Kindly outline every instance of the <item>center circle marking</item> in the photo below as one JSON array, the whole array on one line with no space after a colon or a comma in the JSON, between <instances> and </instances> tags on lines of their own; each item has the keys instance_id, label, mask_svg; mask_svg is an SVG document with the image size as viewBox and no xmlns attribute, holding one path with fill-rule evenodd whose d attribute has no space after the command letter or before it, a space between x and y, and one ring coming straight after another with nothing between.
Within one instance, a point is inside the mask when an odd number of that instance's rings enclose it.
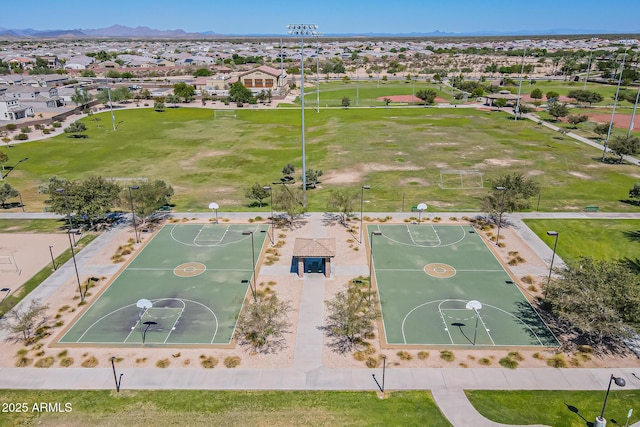
<instances>
[{"instance_id":1,"label":"center circle marking","mask_svg":"<svg viewBox=\"0 0 640 427\"><path fill-rule=\"evenodd\" d=\"M433 277L438 278L448 278L453 277L456 273L456 269L448 264L440 263L433 263L425 265L424 269L425 273Z\"/></svg>"},{"instance_id":2,"label":"center circle marking","mask_svg":"<svg viewBox=\"0 0 640 427\"><path fill-rule=\"evenodd\" d=\"M198 262L191 262L187 263L184 263L174 268L173 272L176 276L181 277L194 277L199 275L205 272L207 267L203 264Z\"/></svg>"}]
</instances>

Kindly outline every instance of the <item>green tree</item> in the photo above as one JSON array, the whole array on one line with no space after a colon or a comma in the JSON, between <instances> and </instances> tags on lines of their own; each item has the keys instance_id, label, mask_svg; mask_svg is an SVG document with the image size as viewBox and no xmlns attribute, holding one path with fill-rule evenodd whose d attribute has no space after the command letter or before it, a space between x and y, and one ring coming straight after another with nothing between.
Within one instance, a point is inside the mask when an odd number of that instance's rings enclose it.
<instances>
[{"instance_id":1,"label":"green tree","mask_svg":"<svg viewBox=\"0 0 640 427\"><path fill-rule=\"evenodd\" d=\"M531 98L536 100L540 100L543 98L543 94L541 89L537 88L534 88L531 92L530 97L531 95Z\"/></svg>"},{"instance_id":2,"label":"green tree","mask_svg":"<svg viewBox=\"0 0 640 427\"><path fill-rule=\"evenodd\" d=\"M483 209L491 215L497 218L501 216L504 212L512 212L527 209L530 207L529 199L538 193L540 189L538 184L534 178L527 177L522 173L517 173L501 175L491 182L491 189L483 201ZM498 191L498 187L505 189Z\"/></svg>"},{"instance_id":3,"label":"green tree","mask_svg":"<svg viewBox=\"0 0 640 427\"><path fill-rule=\"evenodd\" d=\"M481 87L479 86L472 90L471 96L474 98L478 98L483 96L484 94L484 89Z\"/></svg>"},{"instance_id":4,"label":"green tree","mask_svg":"<svg viewBox=\"0 0 640 427\"><path fill-rule=\"evenodd\" d=\"M547 100L549 101L553 99L558 100L560 96L558 92L554 91L548 91L545 95Z\"/></svg>"},{"instance_id":5,"label":"green tree","mask_svg":"<svg viewBox=\"0 0 640 427\"><path fill-rule=\"evenodd\" d=\"M274 193L274 208L280 211L286 212L289 217L289 224L293 223L296 218L304 212L304 208L302 202L302 191L299 187L291 188L285 184L281 186L280 190Z\"/></svg>"},{"instance_id":6,"label":"green tree","mask_svg":"<svg viewBox=\"0 0 640 427\"><path fill-rule=\"evenodd\" d=\"M245 195L248 199L257 201L259 207L263 207L263 200L269 197L270 194L269 191L264 189L264 186L257 182L250 187L245 190Z\"/></svg>"},{"instance_id":7,"label":"green tree","mask_svg":"<svg viewBox=\"0 0 640 427\"><path fill-rule=\"evenodd\" d=\"M150 90L145 88L140 91L139 94L143 99L149 99L151 98L151 94Z\"/></svg>"},{"instance_id":8,"label":"green tree","mask_svg":"<svg viewBox=\"0 0 640 427\"><path fill-rule=\"evenodd\" d=\"M77 107L78 106L83 106L85 110L86 108L86 104L87 104L91 101L92 97L88 92L87 90L76 87L74 91L74 93L71 97L71 101L75 103Z\"/></svg>"},{"instance_id":9,"label":"green tree","mask_svg":"<svg viewBox=\"0 0 640 427\"><path fill-rule=\"evenodd\" d=\"M195 88L191 85L189 85L184 82L180 82L173 85L173 93L177 96L181 98L187 100L185 99L193 98L195 94Z\"/></svg>"},{"instance_id":10,"label":"green tree","mask_svg":"<svg viewBox=\"0 0 640 427\"><path fill-rule=\"evenodd\" d=\"M507 104L507 103L506 99L502 98L498 98L493 101L493 105L498 108L504 108Z\"/></svg>"},{"instance_id":11,"label":"green tree","mask_svg":"<svg viewBox=\"0 0 640 427\"><path fill-rule=\"evenodd\" d=\"M285 336L292 324L288 320L287 315L291 310L291 304L287 301L281 301L274 295L262 295L256 301L246 305L237 322L236 337L241 345L246 345L250 346L253 352L268 353L272 353L278 351L286 346Z\"/></svg>"},{"instance_id":12,"label":"green tree","mask_svg":"<svg viewBox=\"0 0 640 427\"><path fill-rule=\"evenodd\" d=\"M5 164L9 159L8 155L4 151L0 151L0 156L1 170L4 171L5 169ZM1 175L1 171L0 173Z\"/></svg>"},{"instance_id":13,"label":"green tree","mask_svg":"<svg viewBox=\"0 0 640 427\"><path fill-rule=\"evenodd\" d=\"M321 170L316 170L312 169L308 168L310 169L306 169L306 184L307 188L316 188L317 185L319 181L319 178L323 175L323 171Z\"/></svg>"},{"instance_id":14,"label":"green tree","mask_svg":"<svg viewBox=\"0 0 640 427\"><path fill-rule=\"evenodd\" d=\"M586 90L573 90L568 93L567 97L575 99L579 102L588 103L590 107L594 103L600 102L604 99L599 93Z\"/></svg>"},{"instance_id":15,"label":"green tree","mask_svg":"<svg viewBox=\"0 0 640 427\"><path fill-rule=\"evenodd\" d=\"M633 136L621 136L615 135L609 143L609 148L614 154L619 156L619 163L622 163L624 155L632 156L640 152L640 138Z\"/></svg>"},{"instance_id":16,"label":"green tree","mask_svg":"<svg viewBox=\"0 0 640 427\"><path fill-rule=\"evenodd\" d=\"M178 95L172 94L170 94L166 96L165 101L166 103L171 104L173 104L175 108L179 102L180 104L181 99Z\"/></svg>"},{"instance_id":17,"label":"green tree","mask_svg":"<svg viewBox=\"0 0 640 427\"><path fill-rule=\"evenodd\" d=\"M358 199L358 194L347 189L342 189L334 189L330 191L327 203L327 209L330 211L336 211L340 213L341 219L341 224L346 225L346 218L351 214Z\"/></svg>"},{"instance_id":18,"label":"green tree","mask_svg":"<svg viewBox=\"0 0 640 427\"><path fill-rule=\"evenodd\" d=\"M609 125L608 123L605 123L601 124L597 124L594 128L594 133L596 133L601 139L608 133L609 129Z\"/></svg>"},{"instance_id":19,"label":"green tree","mask_svg":"<svg viewBox=\"0 0 640 427\"><path fill-rule=\"evenodd\" d=\"M139 188L131 193L133 199L135 212L138 216L142 217L144 223L146 222L151 214L155 213L159 208L170 204L174 191L172 187L161 180L147 181L137 184ZM120 205L129 208L129 194L128 189L121 192L120 197Z\"/></svg>"},{"instance_id":20,"label":"green tree","mask_svg":"<svg viewBox=\"0 0 640 427\"><path fill-rule=\"evenodd\" d=\"M207 77L212 75L212 73L209 69L205 68L198 68L194 73L194 77Z\"/></svg>"},{"instance_id":21,"label":"green tree","mask_svg":"<svg viewBox=\"0 0 640 427\"><path fill-rule=\"evenodd\" d=\"M350 106L350 102L351 102L349 97L345 96L344 96L341 101L341 105L345 108L348 108Z\"/></svg>"},{"instance_id":22,"label":"green tree","mask_svg":"<svg viewBox=\"0 0 640 427\"><path fill-rule=\"evenodd\" d=\"M355 285L349 285L346 290L340 291L330 300L326 303L328 312L325 325L320 327L331 341L328 345L333 351L342 354L358 349L363 345L366 336L373 332L374 324L380 317L380 313L377 307L377 302L373 299L369 300L367 293Z\"/></svg>"},{"instance_id":23,"label":"green tree","mask_svg":"<svg viewBox=\"0 0 640 427\"><path fill-rule=\"evenodd\" d=\"M117 102L125 102L132 98L133 96L132 91L127 87L122 86L117 88L112 91L112 100L114 100Z\"/></svg>"},{"instance_id":24,"label":"green tree","mask_svg":"<svg viewBox=\"0 0 640 427\"><path fill-rule=\"evenodd\" d=\"M295 167L292 163L288 163L282 168L281 172L284 176L282 180L284 182L289 182L294 180L293 176L292 176L295 172Z\"/></svg>"},{"instance_id":25,"label":"green tree","mask_svg":"<svg viewBox=\"0 0 640 427\"><path fill-rule=\"evenodd\" d=\"M437 93L432 89L421 89L416 92L416 96L427 104L433 104L437 95Z\"/></svg>"},{"instance_id":26,"label":"green tree","mask_svg":"<svg viewBox=\"0 0 640 427\"><path fill-rule=\"evenodd\" d=\"M251 90L246 88L239 80L231 85L229 91L229 95L230 101L240 103L249 103L253 96Z\"/></svg>"},{"instance_id":27,"label":"green tree","mask_svg":"<svg viewBox=\"0 0 640 427\"><path fill-rule=\"evenodd\" d=\"M87 136L82 133L88 130L84 122L78 121L72 123L66 128L64 130L65 133L69 134L70 137L77 138L84 138Z\"/></svg>"},{"instance_id":28,"label":"green tree","mask_svg":"<svg viewBox=\"0 0 640 427\"><path fill-rule=\"evenodd\" d=\"M165 106L164 102L160 101L155 101L154 104L154 109L155 111L160 112L164 111L165 107Z\"/></svg>"},{"instance_id":29,"label":"green tree","mask_svg":"<svg viewBox=\"0 0 640 427\"><path fill-rule=\"evenodd\" d=\"M556 271L558 275L544 289L544 305L570 328L576 330L591 342L601 344L607 339L617 340L619 336L628 334L630 326L640 323L640 277L619 262L606 260L598 261L591 258L581 258L575 261L569 261L565 267Z\"/></svg>"},{"instance_id":30,"label":"green tree","mask_svg":"<svg viewBox=\"0 0 640 427\"><path fill-rule=\"evenodd\" d=\"M19 192L14 188L5 180L0 181L0 207L4 208L6 200L19 196Z\"/></svg>"},{"instance_id":31,"label":"green tree","mask_svg":"<svg viewBox=\"0 0 640 427\"><path fill-rule=\"evenodd\" d=\"M92 70L86 69L82 71L81 76L82 77L96 77L96 75L94 71Z\"/></svg>"},{"instance_id":32,"label":"green tree","mask_svg":"<svg viewBox=\"0 0 640 427\"><path fill-rule=\"evenodd\" d=\"M569 111L567 105L563 103L558 102L554 102L549 105L547 109L550 115L554 117L556 121L560 119L562 117L566 117L569 113Z\"/></svg>"},{"instance_id":33,"label":"green tree","mask_svg":"<svg viewBox=\"0 0 640 427\"><path fill-rule=\"evenodd\" d=\"M633 200L634 200L636 205L640 205L640 184L636 183L633 188L629 190L629 198Z\"/></svg>"},{"instance_id":34,"label":"green tree","mask_svg":"<svg viewBox=\"0 0 640 427\"><path fill-rule=\"evenodd\" d=\"M570 115L567 117L567 121L572 125L574 129L576 129L578 124L585 122L589 119L587 115Z\"/></svg>"},{"instance_id":35,"label":"green tree","mask_svg":"<svg viewBox=\"0 0 640 427\"><path fill-rule=\"evenodd\" d=\"M21 310L16 306L4 316L4 322L0 323L0 328L9 331L5 341L16 343L21 342L26 345L30 345L38 339L40 333L46 333L42 327L46 325L48 321L46 313L48 309L48 305L42 305L38 299L33 299L28 308Z\"/></svg>"}]
</instances>

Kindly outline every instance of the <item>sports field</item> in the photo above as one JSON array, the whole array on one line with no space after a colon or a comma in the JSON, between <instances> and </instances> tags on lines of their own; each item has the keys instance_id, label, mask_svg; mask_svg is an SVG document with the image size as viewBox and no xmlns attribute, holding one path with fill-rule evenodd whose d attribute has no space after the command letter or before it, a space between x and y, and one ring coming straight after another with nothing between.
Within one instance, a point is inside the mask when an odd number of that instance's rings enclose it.
<instances>
[{"instance_id":1,"label":"sports field","mask_svg":"<svg viewBox=\"0 0 640 427\"><path fill-rule=\"evenodd\" d=\"M513 280L471 226L453 225L436 225L423 223L398 225L368 225L367 230L372 245L373 267L382 309L384 331L386 343L393 344L473 346L559 346L556 338L531 306Z\"/></svg>"},{"instance_id":2,"label":"sports field","mask_svg":"<svg viewBox=\"0 0 640 427\"><path fill-rule=\"evenodd\" d=\"M256 262L264 243L268 225L171 224L163 227L132 261L126 267L85 313L81 315L58 342L63 343L134 345L211 344L228 344L232 338L238 314L247 295L251 295L250 281L253 273L252 235L242 235L247 231L253 232ZM139 307L139 300L151 301L151 308Z\"/></svg>"}]
</instances>

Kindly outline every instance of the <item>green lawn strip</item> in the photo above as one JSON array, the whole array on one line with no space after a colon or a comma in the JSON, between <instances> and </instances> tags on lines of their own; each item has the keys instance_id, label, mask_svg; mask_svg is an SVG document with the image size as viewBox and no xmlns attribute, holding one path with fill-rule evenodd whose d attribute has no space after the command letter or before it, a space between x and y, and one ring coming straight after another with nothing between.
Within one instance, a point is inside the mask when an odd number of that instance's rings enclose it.
<instances>
[{"instance_id":1,"label":"green lawn strip","mask_svg":"<svg viewBox=\"0 0 640 427\"><path fill-rule=\"evenodd\" d=\"M450 426L437 407L428 391L400 391L391 393L387 399L381 400L372 392L294 391L195 391L185 390L163 391L122 390L118 395L113 391L92 391L0 390L4 402L24 402L30 410L26 413L3 413L0 419L0 426L57 423L63 421L69 425L152 425L156 426L177 425L227 425L234 426L257 425L318 425L383 426L392 425L415 426ZM72 411L65 413L40 413L31 411L33 404L41 402L59 402L63 409L66 402L71 404Z\"/></svg>"},{"instance_id":2,"label":"green lawn strip","mask_svg":"<svg viewBox=\"0 0 640 427\"><path fill-rule=\"evenodd\" d=\"M23 286L0 303L0 318L9 311L45 280L55 271L52 268L51 264L49 264L27 281ZM98 236L92 233L91 234L87 234L78 241L78 245L75 248L76 255L93 240ZM61 266L72 258L71 250L68 249L56 258L56 265Z\"/></svg>"},{"instance_id":3,"label":"green lawn strip","mask_svg":"<svg viewBox=\"0 0 640 427\"><path fill-rule=\"evenodd\" d=\"M465 392L473 406L485 417L496 422L512 425L522 425L539 424L557 427L583 427L594 422L595 418L600 415L606 390L598 391L502 391L474 390ZM609 422L615 425L624 425L626 421L628 410L632 408L637 409L637 404L640 400L640 390L615 390L610 393L606 409L605 416ZM640 420L640 414L635 411L630 420L630 424Z\"/></svg>"},{"instance_id":4,"label":"green lawn strip","mask_svg":"<svg viewBox=\"0 0 640 427\"><path fill-rule=\"evenodd\" d=\"M64 224L64 219L59 220L55 219L0 219L0 233L51 233L60 232Z\"/></svg>"},{"instance_id":5,"label":"green lawn strip","mask_svg":"<svg viewBox=\"0 0 640 427\"><path fill-rule=\"evenodd\" d=\"M485 183L504 173L533 172L543 188L541 210L581 210L583 206L597 204L604 210L638 211L638 207L620 203L637 180L635 167L628 165L611 165L598 162L599 151L529 121L513 121L507 114L466 109L422 108L394 109L377 108L343 109L337 108L306 114L306 168L321 169L325 173L318 188L307 192L308 210L324 211L330 190L346 187L357 193L361 185L370 185L368 209L372 211L400 211L403 191L412 194L412 200L406 199L407 204L426 202L433 210L479 209L485 190L441 190L438 185L440 169L478 169L484 172ZM102 124L86 120L88 139L59 137L17 145L11 149L11 158L30 157L12 176L12 185L20 189L27 206L42 207L47 196L37 192L37 187L54 175L73 180L95 175L119 178L142 177L165 180L175 188L174 204L177 211L206 211L209 201L219 202L221 215L228 211L268 212L268 208L249 208L250 201L244 196L246 188L256 182L265 185L280 180L282 166L292 162L297 168L295 175L299 183L301 160L300 110L296 109L262 110L240 109L237 118L214 119L212 110L180 108L158 113L150 109L116 111L117 120L123 121L116 133L103 123L110 121L108 113L95 114ZM71 150L75 156L65 155ZM587 177L576 176L576 171Z\"/></svg>"},{"instance_id":6,"label":"green lawn strip","mask_svg":"<svg viewBox=\"0 0 640 427\"><path fill-rule=\"evenodd\" d=\"M559 234L558 238L557 253L565 261L574 260L582 256L588 256L601 260L639 261L640 245L640 220L585 219L524 219L525 224L533 230L552 249L556 238L546 234L547 231L557 231Z\"/></svg>"}]
</instances>

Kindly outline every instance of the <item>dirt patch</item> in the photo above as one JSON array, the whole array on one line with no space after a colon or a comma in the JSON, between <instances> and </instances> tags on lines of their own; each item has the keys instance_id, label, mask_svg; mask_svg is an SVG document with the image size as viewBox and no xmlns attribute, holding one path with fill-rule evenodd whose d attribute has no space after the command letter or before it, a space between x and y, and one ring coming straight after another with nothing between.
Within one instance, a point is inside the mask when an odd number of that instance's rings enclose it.
<instances>
[{"instance_id":1,"label":"dirt patch","mask_svg":"<svg viewBox=\"0 0 640 427\"><path fill-rule=\"evenodd\" d=\"M544 173L544 171L538 170L530 170L525 174L528 176L536 176L543 175Z\"/></svg>"},{"instance_id":2,"label":"dirt patch","mask_svg":"<svg viewBox=\"0 0 640 427\"><path fill-rule=\"evenodd\" d=\"M399 183L402 185L412 185L412 183L417 183L418 185L425 186L429 186L430 184L429 182L422 178L414 177L410 177L412 178L405 178L400 180Z\"/></svg>"},{"instance_id":3,"label":"dirt patch","mask_svg":"<svg viewBox=\"0 0 640 427\"><path fill-rule=\"evenodd\" d=\"M210 157L223 156L229 153L225 151L221 151L211 150L213 151L199 152L188 159L181 160L179 163L180 169L188 169L195 165L199 160Z\"/></svg>"},{"instance_id":4,"label":"dirt patch","mask_svg":"<svg viewBox=\"0 0 640 427\"><path fill-rule=\"evenodd\" d=\"M631 121L631 114L624 114L616 113L614 117L614 127L628 129ZM611 119L611 114L587 114L590 121L595 122L600 124L609 123ZM640 122L634 119L634 125L633 130L640 130Z\"/></svg>"},{"instance_id":5,"label":"dirt patch","mask_svg":"<svg viewBox=\"0 0 640 427\"><path fill-rule=\"evenodd\" d=\"M407 164L399 165L395 165L372 163L367 163L359 166L366 172L376 172L399 171L408 171L423 170L424 168L415 165Z\"/></svg>"},{"instance_id":6,"label":"dirt patch","mask_svg":"<svg viewBox=\"0 0 640 427\"><path fill-rule=\"evenodd\" d=\"M528 162L522 160L510 159L493 159L489 158L480 163L474 166L477 168L485 165L490 166L503 166L520 165L524 165L528 163Z\"/></svg>"},{"instance_id":7,"label":"dirt patch","mask_svg":"<svg viewBox=\"0 0 640 427\"><path fill-rule=\"evenodd\" d=\"M570 170L569 175L579 178L583 179L590 180L593 178L588 175L580 172L575 171L571 171Z\"/></svg>"},{"instance_id":8,"label":"dirt patch","mask_svg":"<svg viewBox=\"0 0 640 427\"><path fill-rule=\"evenodd\" d=\"M322 182L325 184L351 184L361 182L362 176L362 172L356 171L347 171L338 173L334 172L330 172L322 176Z\"/></svg>"},{"instance_id":9,"label":"dirt patch","mask_svg":"<svg viewBox=\"0 0 640 427\"><path fill-rule=\"evenodd\" d=\"M378 97L376 100L384 102L384 99L387 98L391 100L391 102L410 103L424 103L421 99L416 96L408 95L389 95L391 96ZM434 101L437 103L448 103L448 101L440 97L436 96Z\"/></svg>"}]
</instances>

